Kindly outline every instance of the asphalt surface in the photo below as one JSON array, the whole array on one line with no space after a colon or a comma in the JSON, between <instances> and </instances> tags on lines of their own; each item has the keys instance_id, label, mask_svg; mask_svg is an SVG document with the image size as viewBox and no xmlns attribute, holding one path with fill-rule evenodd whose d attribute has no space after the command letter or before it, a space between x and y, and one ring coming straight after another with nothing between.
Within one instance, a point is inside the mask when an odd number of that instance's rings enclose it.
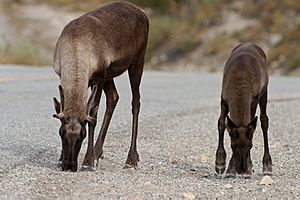
<instances>
[{"instance_id":1,"label":"asphalt surface","mask_svg":"<svg viewBox=\"0 0 300 200\"><path fill-rule=\"evenodd\" d=\"M141 108L138 139L138 149L140 156L139 170L123 169L130 143L131 131L131 95L127 73L115 79L120 99L111 122L104 147L104 159L101 160L96 172L62 172L56 166L61 146L58 130L60 122L52 117L54 110L52 96L59 96L57 85L60 81L51 68L29 68L2 66L0 72L0 199L164 199L300 199L300 193L300 144L300 78L274 76L270 77L268 110L270 121L269 135L270 151L273 161L273 185L259 185L262 176L263 139L259 123L254 136L254 146L251 153L253 163L254 173L249 180L243 177L231 178L221 178L216 176L214 172L215 153L217 145L217 121L220 111L219 107L221 83L221 74L197 73L144 72L141 88ZM98 133L105 105L102 97L97 132ZM81 164L86 148L87 138L79 155L79 163ZM231 154L228 133L225 139L228 158Z\"/></svg>"}]
</instances>

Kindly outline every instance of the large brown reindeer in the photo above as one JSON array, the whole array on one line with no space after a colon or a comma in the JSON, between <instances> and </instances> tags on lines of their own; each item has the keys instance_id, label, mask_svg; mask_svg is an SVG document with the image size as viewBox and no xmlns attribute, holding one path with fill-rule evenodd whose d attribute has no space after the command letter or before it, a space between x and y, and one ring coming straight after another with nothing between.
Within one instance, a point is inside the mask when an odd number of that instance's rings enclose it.
<instances>
[{"instance_id":1,"label":"large brown reindeer","mask_svg":"<svg viewBox=\"0 0 300 200\"><path fill-rule=\"evenodd\" d=\"M234 175L237 173L250 175L252 172L252 162L250 156L250 151L252 147L252 142L253 134L255 130L257 122L257 116L255 116L257 106L259 103L260 109L260 118L264 141L263 171L266 175L272 172L272 163L268 145L268 117L266 111L267 104L268 72L268 66L266 62L266 55L260 47L251 43L246 43L238 46L233 50L225 66L224 70L221 99L221 113L218 121L219 141L218 148L216 154L216 164L215 169L218 174L222 174L225 170L226 154L223 143L224 137L224 132L226 127L225 120L227 116L227 127L231 140L231 147L233 152L226 174L230 176ZM230 114L230 117L226 115Z\"/></svg>"},{"instance_id":2,"label":"large brown reindeer","mask_svg":"<svg viewBox=\"0 0 300 200\"><path fill-rule=\"evenodd\" d=\"M139 8L132 4L127 2L113 2L96 9L72 21L66 25L61 34L56 45L54 56L54 70L60 76L61 84L59 87L61 102L54 98L54 102L56 113L54 117L60 119L61 125L59 132L62 142L62 152L59 160L62 166L62 170L77 171L77 157L86 134L85 124L88 123L88 145L83 164L83 169L93 169L95 161L98 162L103 153L103 145L109 124L114 110L119 98L114 82L113 78L128 70L132 94L132 111L133 117L131 145L126 162L126 166L136 167L139 160L136 143L138 128L138 118L140 107L140 95L139 88L143 71L145 50L146 50L149 26L148 19L144 12ZM94 147L94 132L96 124L97 115L102 89L106 96L106 109L99 136ZM92 92L88 101L88 87L92 87Z\"/></svg>"}]
</instances>

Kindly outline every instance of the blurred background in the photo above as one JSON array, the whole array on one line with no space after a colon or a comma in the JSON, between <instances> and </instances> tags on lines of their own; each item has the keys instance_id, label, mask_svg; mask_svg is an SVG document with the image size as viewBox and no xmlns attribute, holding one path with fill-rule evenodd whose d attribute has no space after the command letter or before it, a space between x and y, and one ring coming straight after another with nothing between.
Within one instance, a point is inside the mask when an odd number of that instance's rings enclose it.
<instances>
[{"instance_id":1,"label":"blurred background","mask_svg":"<svg viewBox=\"0 0 300 200\"><path fill-rule=\"evenodd\" d=\"M150 18L150 31L148 48L146 58L146 68L157 70L184 71L208 71L213 72L222 70L231 50L238 44L242 42L252 41L261 46L266 51L272 74L300 75L300 0L184 0L128 0L143 8ZM55 43L62 29L69 21L98 6L109 1L105 0L0 0L0 64L14 64L44 66L51 66Z\"/></svg>"}]
</instances>

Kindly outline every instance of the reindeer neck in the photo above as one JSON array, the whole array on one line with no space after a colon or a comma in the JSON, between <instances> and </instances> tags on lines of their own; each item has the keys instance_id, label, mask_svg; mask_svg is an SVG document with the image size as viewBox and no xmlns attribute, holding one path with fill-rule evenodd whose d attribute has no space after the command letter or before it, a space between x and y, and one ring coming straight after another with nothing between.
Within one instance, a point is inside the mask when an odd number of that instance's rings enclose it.
<instances>
[{"instance_id":1,"label":"reindeer neck","mask_svg":"<svg viewBox=\"0 0 300 200\"><path fill-rule=\"evenodd\" d=\"M248 99L250 98L239 98L229 104L230 116L230 117L235 124L239 127L243 126L246 127L250 122L250 116L251 112L250 109L251 103Z\"/></svg>"},{"instance_id":2,"label":"reindeer neck","mask_svg":"<svg viewBox=\"0 0 300 200\"><path fill-rule=\"evenodd\" d=\"M68 117L76 118L81 119L85 117L86 113L87 102L88 90L88 81L89 77L87 72L81 71L80 72L75 70L71 71L66 70L62 70L61 79L61 84L63 88L64 92L64 114Z\"/></svg>"}]
</instances>

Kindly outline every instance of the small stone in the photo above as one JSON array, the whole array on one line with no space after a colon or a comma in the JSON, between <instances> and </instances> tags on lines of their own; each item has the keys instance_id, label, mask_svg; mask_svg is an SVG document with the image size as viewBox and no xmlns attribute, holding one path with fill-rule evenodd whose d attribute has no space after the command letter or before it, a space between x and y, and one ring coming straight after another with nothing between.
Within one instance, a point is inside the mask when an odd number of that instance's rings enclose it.
<instances>
[{"instance_id":1,"label":"small stone","mask_svg":"<svg viewBox=\"0 0 300 200\"><path fill-rule=\"evenodd\" d=\"M266 175L268 176L265 176L261 179L260 184L261 185L269 185L273 184L273 181L270 176Z\"/></svg>"},{"instance_id":2,"label":"small stone","mask_svg":"<svg viewBox=\"0 0 300 200\"><path fill-rule=\"evenodd\" d=\"M234 187L230 184L228 184L224 185L225 190L226 189L230 189Z\"/></svg>"},{"instance_id":3,"label":"small stone","mask_svg":"<svg viewBox=\"0 0 300 200\"><path fill-rule=\"evenodd\" d=\"M185 193L183 193L183 197L187 200L194 200L195 199L195 195L193 193L189 192Z\"/></svg>"},{"instance_id":4,"label":"small stone","mask_svg":"<svg viewBox=\"0 0 300 200\"><path fill-rule=\"evenodd\" d=\"M136 196L132 199L135 200L142 200L142 197L138 196Z\"/></svg>"},{"instance_id":5,"label":"small stone","mask_svg":"<svg viewBox=\"0 0 300 200\"><path fill-rule=\"evenodd\" d=\"M209 156L205 155L201 155L200 158L201 162L205 162L209 160L211 158Z\"/></svg>"},{"instance_id":6,"label":"small stone","mask_svg":"<svg viewBox=\"0 0 300 200\"><path fill-rule=\"evenodd\" d=\"M151 184L151 182L150 181L146 181L146 183L145 181L143 185L146 186L150 186Z\"/></svg>"}]
</instances>

